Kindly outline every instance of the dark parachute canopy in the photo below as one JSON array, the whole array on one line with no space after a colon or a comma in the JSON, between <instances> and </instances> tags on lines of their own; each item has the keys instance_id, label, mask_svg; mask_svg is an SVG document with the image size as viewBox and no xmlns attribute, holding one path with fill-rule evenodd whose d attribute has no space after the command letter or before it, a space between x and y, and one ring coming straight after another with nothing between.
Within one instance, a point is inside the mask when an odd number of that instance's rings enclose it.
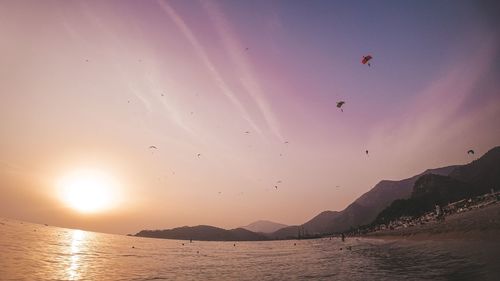
<instances>
[{"instance_id":1,"label":"dark parachute canopy","mask_svg":"<svg viewBox=\"0 0 500 281\"><path fill-rule=\"evenodd\" d=\"M363 56L361 62L363 64L368 64L366 65L370 66L372 65L368 62L373 58L371 55L366 55L368 56Z\"/></svg>"},{"instance_id":2,"label":"dark parachute canopy","mask_svg":"<svg viewBox=\"0 0 500 281\"><path fill-rule=\"evenodd\" d=\"M470 154L474 155L475 151L474 153L474 150L470 149L472 150L468 150L467 153Z\"/></svg>"},{"instance_id":3,"label":"dark parachute canopy","mask_svg":"<svg viewBox=\"0 0 500 281\"><path fill-rule=\"evenodd\" d=\"M339 101L336 103L336 107L341 109L342 113L343 111L342 107L345 103L345 101Z\"/></svg>"},{"instance_id":4,"label":"dark parachute canopy","mask_svg":"<svg viewBox=\"0 0 500 281\"><path fill-rule=\"evenodd\" d=\"M148 147L151 149L157 149L157 147L153 145Z\"/></svg>"}]
</instances>

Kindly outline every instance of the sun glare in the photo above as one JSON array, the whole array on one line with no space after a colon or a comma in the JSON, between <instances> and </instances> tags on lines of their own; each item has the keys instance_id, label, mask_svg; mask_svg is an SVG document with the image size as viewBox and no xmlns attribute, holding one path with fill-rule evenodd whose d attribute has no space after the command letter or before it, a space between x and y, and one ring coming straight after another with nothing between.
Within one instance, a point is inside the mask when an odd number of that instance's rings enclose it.
<instances>
[{"instance_id":1,"label":"sun glare","mask_svg":"<svg viewBox=\"0 0 500 281\"><path fill-rule=\"evenodd\" d=\"M104 173L91 170L79 170L65 176L60 180L59 185L61 199L70 207L82 213L91 213L103 211L112 208L117 202L117 195L116 184L112 178Z\"/></svg>"}]
</instances>

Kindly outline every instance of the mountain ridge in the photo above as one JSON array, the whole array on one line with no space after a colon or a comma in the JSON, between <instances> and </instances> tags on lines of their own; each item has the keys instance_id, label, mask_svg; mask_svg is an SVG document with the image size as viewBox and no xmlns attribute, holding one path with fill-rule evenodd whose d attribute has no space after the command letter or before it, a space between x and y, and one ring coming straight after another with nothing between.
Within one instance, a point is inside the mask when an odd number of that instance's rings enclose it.
<instances>
[{"instance_id":1,"label":"mountain ridge","mask_svg":"<svg viewBox=\"0 0 500 281\"><path fill-rule=\"evenodd\" d=\"M253 222L245 226L243 226L239 227L253 232L260 233L272 233L280 229L287 227L287 225L270 221L268 220L260 220Z\"/></svg>"},{"instance_id":2,"label":"mountain ridge","mask_svg":"<svg viewBox=\"0 0 500 281\"><path fill-rule=\"evenodd\" d=\"M323 211L302 225L287 226L270 233L257 233L242 227L228 230L211 226L203 225L188 227L188 226L164 230L142 230L134 236L175 239L214 241L254 241L276 239L288 239L314 237L318 237L322 235L348 231L354 228L374 222L378 215L396 201L406 200L410 198L415 188L426 194L430 192L445 192L439 190L439 184L446 186L461 183L460 188L464 189L474 187L474 194L488 192L496 184L500 184L500 147L496 146L490 150L481 157L467 164L447 166L433 169L428 169L421 173L402 180L382 180L369 190L360 196L344 209L340 211ZM261 220L253 223L270 221ZM449 196L448 200L453 199L453 196ZM448 187L446 192L450 192Z\"/></svg>"}]
</instances>

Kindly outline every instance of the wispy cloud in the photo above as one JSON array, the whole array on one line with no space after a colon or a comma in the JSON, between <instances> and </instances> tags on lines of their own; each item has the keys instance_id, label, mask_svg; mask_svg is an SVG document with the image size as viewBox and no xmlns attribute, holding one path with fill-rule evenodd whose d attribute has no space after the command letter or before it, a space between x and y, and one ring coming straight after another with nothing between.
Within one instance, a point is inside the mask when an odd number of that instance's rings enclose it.
<instances>
[{"instance_id":1,"label":"wispy cloud","mask_svg":"<svg viewBox=\"0 0 500 281\"><path fill-rule=\"evenodd\" d=\"M194 49L196 54L208 70L215 82L222 92L238 110L245 120L247 121L254 131L263 136L262 130L260 128L253 120L248 112L238 98L233 93L221 75L217 70L205 51L203 45L198 40L194 34L188 26L175 10L168 4L164 1L159 0L158 3L163 11L165 12L190 43Z\"/></svg>"},{"instance_id":2,"label":"wispy cloud","mask_svg":"<svg viewBox=\"0 0 500 281\"><path fill-rule=\"evenodd\" d=\"M216 4L210 1L201 1L203 5L214 25L218 34L221 38L225 49L237 67L240 77L240 81L247 92L252 98L258 107L259 111L263 116L271 132L281 140L283 139L278 122L268 102L264 97L265 96L261 86L252 69L252 65L245 52L243 52L244 48L236 35L233 31L230 24L222 12L217 6Z\"/></svg>"}]
</instances>

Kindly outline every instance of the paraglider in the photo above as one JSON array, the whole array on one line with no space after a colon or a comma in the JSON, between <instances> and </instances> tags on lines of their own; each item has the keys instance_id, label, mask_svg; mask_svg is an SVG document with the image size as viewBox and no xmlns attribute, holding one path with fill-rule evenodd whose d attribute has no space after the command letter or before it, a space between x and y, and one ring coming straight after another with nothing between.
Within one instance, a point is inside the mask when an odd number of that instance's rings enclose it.
<instances>
[{"instance_id":1,"label":"paraglider","mask_svg":"<svg viewBox=\"0 0 500 281\"><path fill-rule=\"evenodd\" d=\"M337 108L340 108L343 113L343 111L342 107L345 103L345 101L338 101L336 104Z\"/></svg>"},{"instance_id":2,"label":"paraglider","mask_svg":"<svg viewBox=\"0 0 500 281\"><path fill-rule=\"evenodd\" d=\"M370 68L371 64L369 62L373 57L371 55L366 55L368 56L363 56L361 62L363 64L367 64Z\"/></svg>"},{"instance_id":3,"label":"paraglider","mask_svg":"<svg viewBox=\"0 0 500 281\"><path fill-rule=\"evenodd\" d=\"M470 149L472 150L468 150L467 153L468 154L472 154L473 156L475 152L473 151L475 150Z\"/></svg>"},{"instance_id":4,"label":"paraglider","mask_svg":"<svg viewBox=\"0 0 500 281\"><path fill-rule=\"evenodd\" d=\"M148 147L151 149L157 149L157 147L153 145Z\"/></svg>"}]
</instances>

